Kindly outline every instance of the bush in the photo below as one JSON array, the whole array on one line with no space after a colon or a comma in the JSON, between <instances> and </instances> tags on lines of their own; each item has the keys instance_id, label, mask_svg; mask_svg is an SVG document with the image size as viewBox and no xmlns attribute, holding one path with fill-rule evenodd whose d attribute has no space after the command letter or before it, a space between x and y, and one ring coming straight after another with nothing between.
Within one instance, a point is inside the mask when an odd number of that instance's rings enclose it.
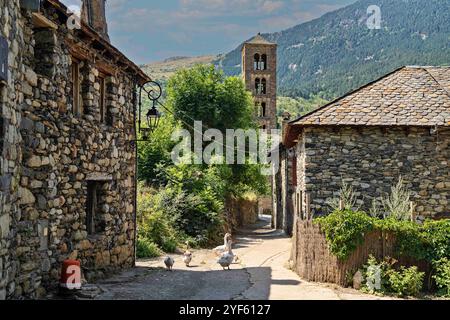
<instances>
[{"instance_id":1,"label":"bush","mask_svg":"<svg viewBox=\"0 0 450 320\"><path fill-rule=\"evenodd\" d=\"M397 184L391 188L391 194L385 198L381 199L387 217L392 217L399 220L408 220L410 217L410 205L411 193L404 185L404 181L401 176Z\"/></svg>"},{"instance_id":2,"label":"bush","mask_svg":"<svg viewBox=\"0 0 450 320\"><path fill-rule=\"evenodd\" d=\"M424 244L425 248L425 259L430 262L436 261L445 258L450 259L450 220L442 220L438 221L426 221L421 228L421 238Z\"/></svg>"},{"instance_id":3,"label":"bush","mask_svg":"<svg viewBox=\"0 0 450 320\"><path fill-rule=\"evenodd\" d=\"M417 296L422 289L424 280L425 273L419 272L417 267L415 266L408 268L402 266L399 271L393 270L388 270L389 284L390 291L399 296Z\"/></svg>"},{"instance_id":4,"label":"bush","mask_svg":"<svg viewBox=\"0 0 450 320\"><path fill-rule=\"evenodd\" d=\"M434 262L433 264L435 275L434 273L433 278L436 282L436 284L439 290L438 291L439 294L446 297L450 297L450 260L446 258L443 258L439 260Z\"/></svg>"},{"instance_id":5,"label":"bush","mask_svg":"<svg viewBox=\"0 0 450 320\"><path fill-rule=\"evenodd\" d=\"M419 272L417 267L415 266L408 268L401 266L399 270L395 270L393 267L397 262L396 260L389 258L385 258L384 261L379 262L372 256L370 256L367 263L363 268L363 276L366 281L362 289L364 291L372 294L377 293L383 294L390 293L400 296L417 296L422 289L425 274L423 272Z\"/></svg>"},{"instance_id":6,"label":"bush","mask_svg":"<svg viewBox=\"0 0 450 320\"><path fill-rule=\"evenodd\" d=\"M340 259L346 259L357 247L363 243L365 234L373 229L373 221L368 215L362 212L356 212L349 210L340 211L336 210L332 213L325 217L318 218L314 221L319 224L322 229L325 233L327 239L330 245L332 253L336 255Z\"/></svg>"},{"instance_id":7,"label":"bush","mask_svg":"<svg viewBox=\"0 0 450 320\"><path fill-rule=\"evenodd\" d=\"M376 230L381 230L396 237L396 254L400 256L407 256L418 260L422 260L426 258L427 252L426 254L427 249L425 245L421 231L422 227L415 222L403 220L401 221L391 217L384 219L374 219L374 225Z\"/></svg>"},{"instance_id":8,"label":"bush","mask_svg":"<svg viewBox=\"0 0 450 320\"><path fill-rule=\"evenodd\" d=\"M164 214L168 217L172 226L179 231L179 238L183 238L190 237L194 239L197 244L206 244L211 240L215 240L216 235L219 234L222 227L223 221L222 217L219 211L222 207L216 201L212 195L204 192L198 195L194 195L183 192L177 192L169 190L160 192L161 200L159 204L160 210L164 210Z\"/></svg>"},{"instance_id":9,"label":"bush","mask_svg":"<svg viewBox=\"0 0 450 320\"><path fill-rule=\"evenodd\" d=\"M341 202L342 201L344 205L344 210L354 210L358 211L361 207L357 207L357 197L355 192L352 186L343 181L342 186L340 190L340 196L339 198L335 198L329 201L328 204L331 207L332 211L336 211L340 210Z\"/></svg>"},{"instance_id":10,"label":"bush","mask_svg":"<svg viewBox=\"0 0 450 320\"><path fill-rule=\"evenodd\" d=\"M140 236L153 243L166 252L175 252L178 243L176 235L177 235L176 231L171 226L167 218L164 214L160 212L156 212L147 217L143 225L139 229Z\"/></svg>"},{"instance_id":11,"label":"bush","mask_svg":"<svg viewBox=\"0 0 450 320\"><path fill-rule=\"evenodd\" d=\"M378 262L376 258L370 255L366 265L363 266L363 277L366 281L362 287L362 291L364 291L372 294L376 293L380 293L382 294L389 291L389 285L387 276L386 276L391 267L392 263L389 262L389 259L385 259L384 261Z\"/></svg>"},{"instance_id":12,"label":"bush","mask_svg":"<svg viewBox=\"0 0 450 320\"><path fill-rule=\"evenodd\" d=\"M156 244L145 238L140 237L139 236L137 240L137 244L136 253L138 258L153 258L161 256L162 252L161 251Z\"/></svg>"}]
</instances>

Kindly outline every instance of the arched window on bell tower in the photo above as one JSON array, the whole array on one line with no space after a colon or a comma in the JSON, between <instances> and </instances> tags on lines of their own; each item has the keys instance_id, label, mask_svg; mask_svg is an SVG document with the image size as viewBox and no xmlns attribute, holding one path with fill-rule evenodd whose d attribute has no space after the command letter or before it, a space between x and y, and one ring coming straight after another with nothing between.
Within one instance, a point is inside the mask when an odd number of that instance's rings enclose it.
<instances>
[{"instance_id":1,"label":"arched window on bell tower","mask_svg":"<svg viewBox=\"0 0 450 320\"><path fill-rule=\"evenodd\" d=\"M267 70L267 55L263 54L261 57L260 66L260 70Z\"/></svg>"},{"instance_id":2,"label":"arched window on bell tower","mask_svg":"<svg viewBox=\"0 0 450 320\"><path fill-rule=\"evenodd\" d=\"M261 82L261 94L266 94L267 92L267 82L265 78L263 78Z\"/></svg>"},{"instance_id":3,"label":"arched window on bell tower","mask_svg":"<svg viewBox=\"0 0 450 320\"><path fill-rule=\"evenodd\" d=\"M266 117L267 107L266 103L264 102L262 102L260 108L260 117Z\"/></svg>"},{"instance_id":4,"label":"arched window on bell tower","mask_svg":"<svg viewBox=\"0 0 450 320\"><path fill-rule=\"evenodd\" d=\"M260 60L260 56L259 54L255 54L254 57L254 70L259 70Z\"/></svg>"},{"instance_id":5,"label":"arched window on bell tower","mask_svg":"<svg viewBox=\"0 0 450 320\"><path fill-rule=\"evenodd\" d=\"M258 94L262 93L260 92L261 88L261 82L260 78L256 78L255 81L255 89L257 94Z\"/></svg>"}]
</instances>

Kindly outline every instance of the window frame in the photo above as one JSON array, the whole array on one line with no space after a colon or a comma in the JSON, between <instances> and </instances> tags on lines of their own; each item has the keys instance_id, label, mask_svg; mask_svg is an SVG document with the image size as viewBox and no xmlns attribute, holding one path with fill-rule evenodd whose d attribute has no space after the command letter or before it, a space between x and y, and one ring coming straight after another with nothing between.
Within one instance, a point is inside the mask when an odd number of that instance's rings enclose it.
<instances>
[{"instance_id":1,"label":"window frame","mask_svg":"<svg viewBox=\"0 0 450 320\"><path fill-rule=\"evenodd\" d=\"M72 57L71 71L72 89L72 113L76 116L81 116L83 113L83 107L81 93L80 69L80 60L76 59L77 58Z\"/></svg>"},{"instance_id":2,"label":"window frame","mask_svg":"<svg viewBox=\"0 0 450 320\"><path fill-rule=\"evenodd\" d=\"M87 181L86 210L86 230L90 236L96 235L97 234L95 226L95 219L97 214L98 208L98 191L99 183L96 181Z\"/></svg>"},{"instance_id":3,"label":"window frame","mask_svg":"<svg viewBox=\"0 0 450 320\"><path fill-rule=\"evenodd\" d=\"M100 98L99 102L100 122L103 124L107 124L107 117L106 96L106 79L107 75L103 73L99 72L100 95L99 100Z\"/></svg>"}]
</instances>

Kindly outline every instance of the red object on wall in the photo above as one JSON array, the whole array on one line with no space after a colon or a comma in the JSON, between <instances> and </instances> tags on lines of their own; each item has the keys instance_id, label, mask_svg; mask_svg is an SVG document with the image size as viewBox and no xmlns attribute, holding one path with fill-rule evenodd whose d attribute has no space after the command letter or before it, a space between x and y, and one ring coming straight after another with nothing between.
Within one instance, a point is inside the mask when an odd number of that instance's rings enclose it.
<instances>
[{"instance_id":1,"label":"red object on wall","mask_svg":"<svg viewBox=\"0 0 450 320\"><path fill-rule=\"evenodd\" d=\"M298 186L297 175L297 158L295 155L292 160L293 161L292 166L292 184L295 188L296 187Z\"/></svg>"},{"instance_id":2,"label":"red object on wall","mask_svg":"<svg viewBox=\"0 0 450 320\"><path fill-rule=\"evenodd\" d=\"M81 266L80 261L74 260L65 260L63 263L61 273L60 282L60 287L65 288L72 290L77 290L81 289Z\"/></svg>"}]
</instances>

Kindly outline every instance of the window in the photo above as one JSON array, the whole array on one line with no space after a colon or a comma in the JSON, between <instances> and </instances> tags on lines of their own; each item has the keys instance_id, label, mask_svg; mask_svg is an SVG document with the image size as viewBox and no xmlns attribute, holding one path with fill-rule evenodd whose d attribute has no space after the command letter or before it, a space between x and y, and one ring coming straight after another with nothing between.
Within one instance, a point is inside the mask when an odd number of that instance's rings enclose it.
<instances>
[{"instance_id":1,"label":"window","mask_svg":"<svg viewBox=\"0 0 450 320\"><path fill-rule=\"evenodd\" d=\"M255 80L255 84L256 94L262 95L260 94L266 94L266 91L267 83L266 79L262 79L256 78Z\"/></svg>"},{"instance_id":2,"label":"window","mask_svg":"<svg viewBox=\"0 0 450 320\"><path fill-rule=\"evenodd\" d=\"M254 70L259 70L260 55L259 54L255 54L254 57Z\"/></svg>"},{"instance_id":3,"label":"window","mask_svg":"<svg viewBox=\"0 0 450 320\"><path fill-rule=\"evenodd\" d=\"M261 106L260 110L261 114L260 116L262 117L266 117L266 104L264 101L262 104L261 102Z\"/></svg>"},{"instance_id":4,"label":"window","mask_svg":"<svg viewBox=\"0 0 450 320\"><path fill-rule=\"evenodd\" d=\"M80 66L79 61L78 61L73 58L72 59L72 85L73 105L72 110L74 115L80 115L82 112L81 100L80 79Z\"/></svg>"},{"instance_id":5,"label":"window","mask_svg":"<svg viewBox=\"0 0 450 320\"><path fill-rule=\"evenodd\" d=\"M267 55L263 54L264 55L256 54L254 56L254 70L267 70Z\"/></svg>"},{"instance_id":6,"label":"window","mask_svg":"<svg viewBox=\"0 0 450 320\"><path fill-rule=\"evenodd\" d=\"M267 83L266 79L262 79L261 84L261 94L266 94L267 88Z\"/></svg>"},{"instance_id":7,"label":"window","mask_svg":"<svg viewBox=\"0 0 450 320\"><path fill-rule=\"evenodd\" d=\"M297 158L295 155L292 160L292 185L295 187L297 187L298 183L297 176Z\"/></svg>"},{"instance_id":8,"label":"window","mask_svg":"<svg viewBox=\"0 0 450 320\"><path fill-rule=\"evenodd\" d=\"M267 55L263 54L261 57L260 66L260 70L267 70Z\"/></svg>"},{"instance_id":9,"label":"window","mask_svg":"<svg viewBox=\"0 0 450 320\"><path fill-rule=\"evenodd\" d=\"M100 99L99 103L100 119L101 123L105 123L106 121L106 91L105 76L102 74L100 74L99 82L100 86Z\"/></svg>"},{"instance_id":10,"label":"window","mask_svg":"<svg viewBox=\"0 0 450 320\"><path fill-rule=\"evenodd\" d=\"M101 207L103 183L96 181L88 181L87 192L86 215L86 228L89 235L95 235L104 231L106 225L101 212L100 213Z\"/></svg>"}]
</instances>

